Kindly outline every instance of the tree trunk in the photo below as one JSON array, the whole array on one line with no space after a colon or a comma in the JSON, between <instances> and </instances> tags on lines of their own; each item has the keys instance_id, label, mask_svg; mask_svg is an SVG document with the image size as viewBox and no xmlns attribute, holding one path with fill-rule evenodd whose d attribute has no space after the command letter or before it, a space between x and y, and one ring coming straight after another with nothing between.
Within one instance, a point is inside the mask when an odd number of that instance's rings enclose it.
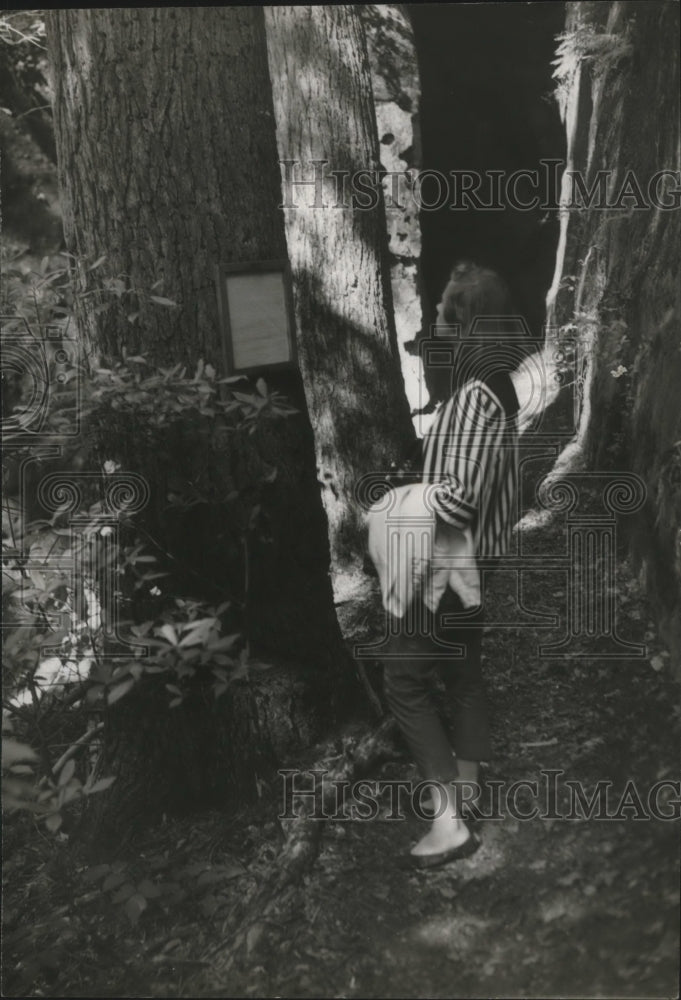
<instances>
[{"instance_id":1,"label":"tree trunk","mask_svg":"<svg viewBox=\"0 0 681 1000\"><path fill-rule=\"evenodd\" d=\"M637 474L646 499L639 510L622 495L623 522L634 564L643 570L650 603L670 652L677 676L681 676L681 411L678 400L681 360L678 331L681 305L678 277L678 256L681 243L679 89L680 64L678 47L679 7L673 4L590 3L566 4L566 27L556 72L568 139L568 169L581 176L585 189L597 192L599 171L608 182L592 203L575 212L575 188L566 183L559 258L554 280L551 322L557 328L575 331L586 362L579 433L569 452L570 461L581 459L590 471L609 472L615 484L620 469ZM653 45L660 56L649 58Z\"/></svg>"},{"instance_id":2,"label":"tree trunk","mask_svg":"<svg viewBox=\"0 0 681 1000\"><path fill-rule=\"evenodd\" d=\"M186 363L191 373L200 357L220 369L222 356L214 279L215 262L284 258L286 247L262 9L255 7L54 10L47 15L54 81L56 134L67 244L76 257L77 290L97 292L78 299L78 326L92 356L143 353L156 364ZM253 553L246 624L250 639L278 666L271 679L239 687L226 708L194 702L169 714L157 700L127 699L112 713L107 757L119 776L117 805L107 812L118 828L141 813L150 818L167 808L213 799L224 804L228 791L255 789L255 778L297 742L312 742L328 725L352 678L333 607L326 526L317 483L310 421L305 412L256 437L264 458L277 463L280 474L269 490L266 505L275 542ZM352 469L360 468L359 451L364 440L373 440L368 460L383 465L384 393L373 393L378 365L394 357L376 249L361 251L358 241L365 224L356 228L352 274L343 255L335 264L337 280L329 282L323 257L319 281L306 271L307 298L298 295L306 389L316 407L311 417L331 424L322 441L343 441L342 461L356 448ZM166 456L145 449L135 428L126 428L122 443L111 427L102 457L127 457L126 465L147 475L153 495L144 522L170 552L191 564L185 587L199 575L210 577L204 597L229 585L229 574L242 571L220 503L191 508L189 516L172 519L165 509L168 488L177 477L188 479L211 459L196 453L190 427L183 438L168 436ZM368 301L333 323L345 285L359 275L365 269L357 294ZM299 374L290 372L267 382L285 390L306 410ZM225 452L214 473L219 486L228 478L233 455ZM319 406L331 373L345 392ZM398 428L389 427L387 451L397 452ZM346 476L338 486L344 511L351 485ZM341 234L329 218L333 245L340 256ZM374 214L369 231L375 249L380 216ZM151 294L179 302L177 309L156 304ZM355 22L345 14L354 44L360 45ZM320 391L312 391L316 363L320 365ZM88 267L106 253L106 264L88 272ZM353 337L347 351L334 337ZM369 142L362 120L357 137ZM366 115L370 92L360 104Z\"/></svg>"},{"instance_id":3,"label":"tree trunk","mask_svg":"<svg viewBox=\"0 0 681 1000\"><path fill-rule=\"evenodd\" d=\"M422 437L432 418L418 416L418 411L430 403L423 364L418 349L417 335L424 328L425 290L421 265L422 245L419 213L409 187L409 178L416 178L423 162L420 122L421 85L414 32L407 9L399 4L359 4L359 13L366 33L381 163L388 173L383 183L386 209L391 279L398 347L407 396L417 434Z\"/></svg>"},{"instance_id":4,"label":"tree trunk","mask_svg":"<svg viewBox=\"0 0 681 1000\"><path fill-rule=\"evenodd\" d=\"M398 358L387 257L387 231L379 171L378 143L366 44L357 9L353 5L327 6L266 6L267 39L279 152L282 161L286 234L293 275L300 362L315 439L318 472L327 517L337 597L341 591L340 578L356 577L363 551L360 505L352 500L357 483L364 474L385 471L393 461L399 463L414 437ZM300 186L297 182L314 180L316 169L320 187ZM362 184L370 193L357 193ZM360 179L358 171L370 172Z\"/></svg>"},{"instance_id":5,"label":"tree trunk","mask_svg":"<svg viewBox=\"0 0 681 1000\"><path fill-rule=\"evenodd\" d=\"M217 367L222 365L214 276L216 262L281 258L287 253L279 204L279 182L261 11L244 7L191 9L157 7L50 11L47 20L54 81L55 120L66 240L78 259L83 290L100 281L101 269L87 275L84 268L106 253L104 273L110 278L121 277L137 296L120 306L111 295L109 309L95 314L96 296L82 303L81 330L88 335L95 350L114 355L143 351L155 361L194 364L200 356ZM181 305L176 310L154 304L149 294L168 297ZM125 322L125 315L140 312L136 323Z\"/></svg>"}]
</instances>

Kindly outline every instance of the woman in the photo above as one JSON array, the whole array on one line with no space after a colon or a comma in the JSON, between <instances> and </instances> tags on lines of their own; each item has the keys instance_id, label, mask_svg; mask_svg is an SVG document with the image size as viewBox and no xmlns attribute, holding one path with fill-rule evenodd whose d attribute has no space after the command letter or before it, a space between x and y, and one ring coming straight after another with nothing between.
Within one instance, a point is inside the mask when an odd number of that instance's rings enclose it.
<instances>
[{"instance_id":1,"label":"woman","mask_svg":"<svg viewBox=\"0 0 681 1000\"><path fill-rule=\"evenodd\" d=\"M467 262L455 266L437 310L438 336L446 332L441 327L453 326L458 338L451 396L441 407L423 443L423 481L440 485L431 495L437 521L445 534L453 528L470 531L479 565L490 569L509 547L515 517L517 481L517 398L508 372L514 365L502 339L512 310L508 288L496 273ZM448 586L434 614L423 604L410 609L413 618L426 624L417 634L409 634L405 623L409 615L392 621L384 662L385 694L423 778L436 784L441 794L428 832L412 849L408 862L417 867L433 867L472 854L481 843L464 821L464 785L478 785L480 762L490 758L489 724L481 671L484 597L480 609L465 612L458 597ZM451 743L434 698L434 682L438 670L444 682L451 713ZM446 652L452 644L465 648L463 658Z\"/></svg>"}]
</instances>

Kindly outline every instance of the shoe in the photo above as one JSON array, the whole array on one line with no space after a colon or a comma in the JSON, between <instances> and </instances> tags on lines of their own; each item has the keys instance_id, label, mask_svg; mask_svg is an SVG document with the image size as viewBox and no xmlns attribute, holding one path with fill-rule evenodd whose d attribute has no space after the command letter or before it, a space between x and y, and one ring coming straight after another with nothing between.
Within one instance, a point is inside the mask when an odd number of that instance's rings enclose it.
<instances>
[{"instance_id":1,"label":"shoe","mask_svg":"<svg viewBox=\"0 0 681 1000\"><path fill-rule=\"evenodd\" d=\"M408 867L421 870L439 867L451 862L469 857L475 853L481 846L481 841L477 834L470 832L468 839L458 846L442 852L420 855L409 854L404 857Z\"/></svg>"}]
</instances>

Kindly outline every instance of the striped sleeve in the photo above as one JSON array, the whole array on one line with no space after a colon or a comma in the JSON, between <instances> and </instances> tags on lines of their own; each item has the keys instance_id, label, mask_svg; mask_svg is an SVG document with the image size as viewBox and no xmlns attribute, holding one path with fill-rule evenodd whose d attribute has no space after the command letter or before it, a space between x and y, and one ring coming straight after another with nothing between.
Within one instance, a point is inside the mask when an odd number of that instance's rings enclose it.
<instances>
[{"instance_id":1,"label":"striped sleeve","mask_svg":"<svg viewBox=\"0 0 681 1000\"><path fill-rule=\"evenodd\" d=\"M480 513L481 490L498 458L504 434L504 411L480 383L468 383L444 407L428 438L424 456L424 471L427 481L440 484L440 488L434 492L432 502L437 515L446 523L462 530L469 526Z\"/></svg>"}]
</instances>

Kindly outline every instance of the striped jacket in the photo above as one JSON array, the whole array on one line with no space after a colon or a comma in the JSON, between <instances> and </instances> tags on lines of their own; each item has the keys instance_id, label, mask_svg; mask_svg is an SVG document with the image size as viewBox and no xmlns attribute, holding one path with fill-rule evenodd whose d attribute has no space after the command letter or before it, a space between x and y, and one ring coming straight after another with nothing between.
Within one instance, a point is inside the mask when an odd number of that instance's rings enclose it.
<instances>
[{"instance_id":1,"label":"striped jacket","mask_svg":"<svg viewBox=\"0 0 681 1000\"><path fill-rule=\"evenodd\" d=\"M438 517L453 527L471 530L476 554L483 558L503 555L510 547L512 529L517 520L517 462L518 442L517 403L508 375L484 381L476 379L465 382L441 408L423 442L423 480L427 483L442 483L442 488L435 491L432 502Z\"/></svg>"}]
</instances>

